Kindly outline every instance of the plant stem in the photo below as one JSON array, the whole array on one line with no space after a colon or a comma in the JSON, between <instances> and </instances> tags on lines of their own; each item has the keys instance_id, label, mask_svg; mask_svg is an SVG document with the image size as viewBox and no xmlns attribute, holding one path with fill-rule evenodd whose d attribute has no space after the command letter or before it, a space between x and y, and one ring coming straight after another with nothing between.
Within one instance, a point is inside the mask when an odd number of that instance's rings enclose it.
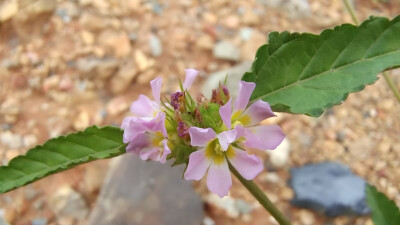
<instances>
[{"instance_id":1,"label":"plant stem","mask_svg":"<svg viewBox=\"0 0 400 225\"><path fill-rule=\"evenodd\" d=\"M387 72L383 72L383 75L385 79L395 96L400 103L400 93L398 89L397 89L395 84Z\"/></svg>"},{"instance_id":2,"label":"plant stem","mask_svg":"<svg viewBox=\"0 0 400 225\"><path fill-rule=\"evenodd\" d=\"M393 80L391 78L387 72L383 72L383 75L387 83L398 101L400 102L400 93L398 89L396 87ZM354 10L351 6L348 0L344 0L344 1L346 8L350 14L353 20L356 25L359 25L359 22L357 18L356 14Z\"/></svg>"},{"instance_id":3,"label":"plant stem","mask_svg":"<svg viewBox=\"0 0 400 225\"><path fill-rule=\"evenodd\" d=\"M346 8L350 14L353 20L356 25L359 25L359 21L358 20L355 12L350 4L348 0L344 0L344 1Z\"/></svg>"},{"instance_id":4,"label":"plant stem","mask_svg":"<svg viewBox=\"0 0 400 225\"><path fill-rule=\"evenodd\" d=\"M241 176L235 168L229 163L229 166L230 170L240 181L250 192L260 203L275 219L280 225L292 225L289 221L275 206L268 198L265 194L253 181L249 180L247 180Z\"/></svg>"}]
</instances>

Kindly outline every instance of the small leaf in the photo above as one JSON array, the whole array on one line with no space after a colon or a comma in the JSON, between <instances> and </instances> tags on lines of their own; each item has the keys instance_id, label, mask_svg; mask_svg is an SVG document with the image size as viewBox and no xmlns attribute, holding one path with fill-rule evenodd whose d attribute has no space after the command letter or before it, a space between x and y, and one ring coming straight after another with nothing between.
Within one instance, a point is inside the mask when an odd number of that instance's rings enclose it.
<instances>
[{"instance_id":1,"label":"small leaf","mask_svg":"<svg viewBox=\"0 0 400 225\"><path fill-rule=\"evenodd\" d=\"M321 115L324 110L344 101L351 92L361 91L366 85L374 83L378 79L377 74L386 69L400 66L400 15L391 21L385 18L377 17L368 19L358 27L346 23L333 29L324 30L320 35L291 33L286 32L280 33L274 32L269 35L269 44L261 46L258 50L251 71L244 74L243 80L257 83L251 98L252 102L259 99L269 102L273 110L276 111L315 116Z\"/></svg>"},{"instance_id":2,"label":"small leaf","mask_svg":"<svg viewBox=\"0 0 400 225\"><path fill-rule=\"evenodd\" d=\"M25 185L51 174L71 168L76 165L99 159L108 158L124 154L126 145L122 142L123 131L118 128L112 127L104 127L100 128L93 126L83 131L51 139L43 145L40 145L28 151L26 155L17 157L11 160L8 165L0 167L0 194Z\"/></svg>"},{"instance_id":3,"label":"small leaf","mask_svg":"<svg viewBox=\"0 0 400 225\"><path fill-rule=\"evenodd\" d=\"M372 219L375 225L400 225L400 209L396 206L395 202L389 199L382 193L377 191L375 187L368 184L366 189L367 199L367 203L372 211Z\"/></svg>"}]
</instances>

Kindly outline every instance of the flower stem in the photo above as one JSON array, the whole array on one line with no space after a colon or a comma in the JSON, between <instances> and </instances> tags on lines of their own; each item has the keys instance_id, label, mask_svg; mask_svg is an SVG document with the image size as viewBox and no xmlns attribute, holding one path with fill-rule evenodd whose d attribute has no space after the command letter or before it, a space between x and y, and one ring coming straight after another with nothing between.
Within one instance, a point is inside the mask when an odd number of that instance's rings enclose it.
<instances>
[{"instance_id":1,"label":"flower stem","mask_svg":"<svg viewBox=\"0 0 400 225\"><path fill-rule=\"evenodd\" d=\"M396 87L396 86L394 82L391 78L387 72L383 72L383 75L385 79L395 96L400 103L400 94L399 90Z\"/></svg>"},{"instance_id":2,"label":"flower stem","mask_svg":"<svg viewBox=\"0 0 400 225\"><path fill-rule=\"evenodd\" d=\"M359 21L358 20L355 12L350 4L348 0L344 0L344 1L346 8L350 14L353 20L356 25L359 25Z\"/></svg>"},{"instance_id":3,"label":"flower stem","mask_svg":"<svg viewBox=\"0 0 400 225\"><path fill-rule=\"evenodd\" d=\"M229 163L229 166L230 170L240 181L249 191L260 203L275 219L280 225L291 225L291 224L287 218L281 213L269 199L265 194L253 181L249 180L247 180L241 176L235 168Z\"/></svg>"},{"instance_id":4,"label":"flower stem","mask_svg":"<svg viewBox=\"0 0 400 225\"><path fill-rule=\"evenodd\" d=\"M387 73L388 72L383 72L383 75L387 83L398 101L400 102L400 93L398 89L396 87L393 80L391 78ZM359 22L357 18L356 14L354 10L351 6L348 0L344 0L344 1L346 8L350 14L353 20L353 22L357 25L359 25Z\"/></svg>"}]
</instances>

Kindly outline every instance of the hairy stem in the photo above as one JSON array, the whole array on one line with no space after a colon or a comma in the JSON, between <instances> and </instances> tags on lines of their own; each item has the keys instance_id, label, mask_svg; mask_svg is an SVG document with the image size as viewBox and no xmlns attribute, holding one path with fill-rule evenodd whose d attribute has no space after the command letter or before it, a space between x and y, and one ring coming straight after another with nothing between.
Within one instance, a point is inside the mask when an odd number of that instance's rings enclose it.
<instances>
[{"instance_id":1,"label":"hairy stem","mask_svg":"<svg viewBox=\"0 0 400 225\"><path fill-rule=\"evenodd\" d=\"M229 163L229 166L230 170L240 181L249 191L260 203L275 219L280 225L291 225L291 224L287 218L281 213L269 199L265 194L253 181L249 180L247 180L241 176L235 168Z\"/></svg>"},{"instance_id":2,"label":"hairy stem","mask_svg":"<svg viewBox=\"0 0 400 225\"><path fill-rule=\"evenodd\" d=\"M393 81L387 72L383 72L383 75L388 85L392 91L398 101L400 102L400 93ZM351 6L348 0L344 0L344 1L346 8L350 14L352 18L354 23L357 25L359 25L359 22L357 18L356 14L354 10Z\"/></svg>"}]
</instances>

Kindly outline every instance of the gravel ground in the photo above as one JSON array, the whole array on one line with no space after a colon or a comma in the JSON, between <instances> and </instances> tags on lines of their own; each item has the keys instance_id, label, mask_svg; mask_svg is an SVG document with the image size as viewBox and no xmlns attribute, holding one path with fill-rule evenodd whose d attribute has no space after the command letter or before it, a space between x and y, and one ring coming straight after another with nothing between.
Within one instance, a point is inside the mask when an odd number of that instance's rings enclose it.
<instances>
[{"instance_id":1,"label":"gravel ground","mask_svg":"<svg viewBox=\"0 0 400 225\"><path fill-rule=\"evenodd\" d=\"M183 78L185 68L191 67L202 71L200 80L206 80L210 74L253 59L256 50L266 39L268 32L285 30L318 33L322 30L343 23L351 23L351 19L340 0L323 1L319 0L197 1L184 0L172 1L108 0L4 0L0 4L0 159L2 164L53 137L83 129L90 125L118 125L128 111L129 105L140 93L149 93L148 81L160 75L165 79L164 92L169 93L177 87L177 78ZM275 170L265 171L255 180L277 205L298 225L317 224L373 224L368 217L328 219L318 214L291 206L289 202L294 193L287 185L290 167L329 160L341 162L400 204L400 160L400 107L384 80L380 79L375 85L369 86L362 92L351 94L343 104L333 107L318 118L295 115L280 114L272 122L280 125L286 134L290 145L286 147L288 159L277 164L268 154L261 154L268 169L275 165ZM87 216L95 204L109 161L103 160L86 165L82 165L63 173L54 175L23 188L4 194L0 198L0 213L11 224L86 224ZM217 224L275 224L236 179L229 197L243 200L254 209L250 212L234 213L219 208L213 196L208 193L203 182L194 183L195 188L205 201L207 216ZM370 0L360 0L353 3L360 19L365 19L370 15L393 17L400 14L400 0L391 0L386 3ZM79 206L68 213L57 211L59 190L79 202ZM394 70L390 72L400 90L400 70Z\"/></svg>"}]
</instances>

